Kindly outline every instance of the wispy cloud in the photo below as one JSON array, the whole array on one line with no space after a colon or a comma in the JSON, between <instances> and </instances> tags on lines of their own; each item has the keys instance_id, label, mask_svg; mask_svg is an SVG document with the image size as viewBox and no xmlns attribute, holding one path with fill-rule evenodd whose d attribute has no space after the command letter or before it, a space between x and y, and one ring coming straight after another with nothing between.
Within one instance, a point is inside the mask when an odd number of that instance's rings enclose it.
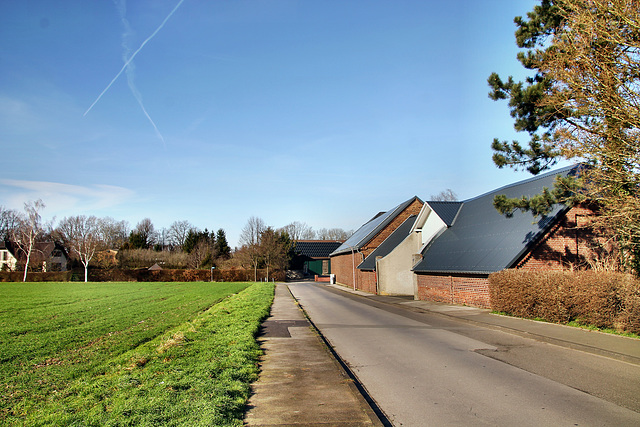
<instances>
[{"instance_id":1,"label":"wispy cloud","mask_svg":"<svg viewBox=\"0 0 640 427\"><path fill-rule=\"evenodd\" d=\"M155 37L158 32L163 28L166 23L182 4L185 0L180 0L177 4L152 34L146 39L143 42L136 51L130 54L130 48L128 43L128 39L132 33L130 25L126 17L126 1L122 0L116 4L124 27L123 38L123 58L124 64L120 70L85 112L84 115L85 117L126 69L127 74L128 84L133 94L148 120L151 122L159 138L164 142L164 138L144 106L140 92L137 89L134 82L135 73L135 69L133 65L133 60L146 44Z\"/></svg>"},{"instance_id":2,"label":"wispy cloud","mask_svg":"<svg viewBox=\"0 0 640 427\"><path fill-rule=\"evenodd\" d=\"M133 199L135 195L135 191L122 187L102 184L86 186L74 185L55 182L2 179L0 183L0 204L13 209L22 209L24 202L41 199L46 203L48 215L72 215L85 213L96 214L101 210L113 208L123 204Z\"/></svg>"}]
</instances>

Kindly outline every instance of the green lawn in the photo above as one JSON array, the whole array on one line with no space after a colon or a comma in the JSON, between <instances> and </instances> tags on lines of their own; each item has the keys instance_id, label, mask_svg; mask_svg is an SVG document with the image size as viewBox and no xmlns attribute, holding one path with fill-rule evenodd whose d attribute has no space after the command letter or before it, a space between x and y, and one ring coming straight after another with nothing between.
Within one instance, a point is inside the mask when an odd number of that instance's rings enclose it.
<instances>
[{"instance_id":1,"label":"green lawn","mask_svg":"<svg viewBox=\"0 0 640 427\"><path fill-rule=\"evenodd\" d=\"M219 425L240 424L250 384L257 376L257 358L260 353L254 337L261 320L266 316L273 298L273 285L240 283L129 283L0 283L0 424L17 425Z\"/></svg>"}]
</instances>

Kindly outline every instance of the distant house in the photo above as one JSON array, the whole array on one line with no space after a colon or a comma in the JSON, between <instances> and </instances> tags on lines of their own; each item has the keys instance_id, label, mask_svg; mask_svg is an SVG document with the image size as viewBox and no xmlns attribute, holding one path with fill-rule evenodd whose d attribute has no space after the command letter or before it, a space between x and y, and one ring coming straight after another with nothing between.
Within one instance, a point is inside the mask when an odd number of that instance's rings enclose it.
<instances>
[{"instance_id":1,"label":"distant house","mask_svg":"<svg viewBox=\"0 0 640 427\"><path fill-rule=\"evenodd\" d=\"M511 217L500 214L493 205L494 196L503 194L509 197L533 196L540 193L545 187L552 189L556 176L576 173L578 166L571 166L503 187L452 206L449 215L452 221L439 229L433 239L426 243L420 254L422 259L414 266L416 299L489 307L488 275L508 268L557 270L580 266L590 249L591 237L585 228L579 227L595 212L586 205L572 206L556 205L548 215L536 218L529 212L515 211Z\"/></svg>"},{"instance_id":2,"label":"distant house","mask_svg":"<svg viewBox=\"0 0 640 427\"><path fill-rule=\"evenodd\" d=\"M14 256L13 249L9 242L0 241L0 271L12 271L15 269L17 261L16 257Z\"/></svg>"},{"instance_id":3,"label":"distant house","mask_svg":"<svg viewBox=\"0 0 640 427\"><path fill-rule=\"evenodd\" d=\"M52 242L37 242L32 251L29 263L30 270L46 272L55 271L67 271L69 258L64 248L59 244ZM8 268L12 271L19 267L21 269L26 261L26 255L17 245L11 242L3 242L0 246L0 266L4 269Z\"/></svg>"},{"instance_id":4,"label":"distant house","mask_svg":"<svg viewBox=\"0 0 640 427\"><path fill-rule=\"evenodd\" d=\"M343 241L313 240L300 240L295 242L294 251L295 255L291 262L291 269L294 270L302 271L305 276L326 275L331 274L331 263L329 255L341 245Z\"/></svg>"},{"instance_id":5,"label":"distant house","mask_svg":"<svg viewBox=\"0 0 640 427\"><path fill-rule=\"evenodd\" d=\"M377 294L378 281L375 266L375 256L365 264L366 259L384 243L399 227L403 226L402 230L406 230L407 225L405 223L409 218L418 214L422 208L423 202L417 197L413 197L388 211L379 213L361 227L331 254L332 273L336 275L336 282L353 288ZM400 235L395 235L394 240L400 239ZM386 249L382 247L378 253Z\"/></svg>"}]
</instances>

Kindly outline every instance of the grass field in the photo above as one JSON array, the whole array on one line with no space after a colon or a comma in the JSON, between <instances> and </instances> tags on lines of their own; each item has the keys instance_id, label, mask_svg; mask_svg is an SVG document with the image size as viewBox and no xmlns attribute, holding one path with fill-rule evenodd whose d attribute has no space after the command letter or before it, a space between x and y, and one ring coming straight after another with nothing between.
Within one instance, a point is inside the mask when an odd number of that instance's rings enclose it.
<instances>
[{"instance_id":1,"label":"grass field","mask_svg":"<svg viewBox=\"0 0 640 427\"><path fill-rule=\"evenodd\" d=\"M267 315L273 296L273 285L240 283L0 283L0 425L114 425L240 425L250 384L257 376L257 357L261 354L254 337L261 320Z\"/></svg>"}]
</instances>

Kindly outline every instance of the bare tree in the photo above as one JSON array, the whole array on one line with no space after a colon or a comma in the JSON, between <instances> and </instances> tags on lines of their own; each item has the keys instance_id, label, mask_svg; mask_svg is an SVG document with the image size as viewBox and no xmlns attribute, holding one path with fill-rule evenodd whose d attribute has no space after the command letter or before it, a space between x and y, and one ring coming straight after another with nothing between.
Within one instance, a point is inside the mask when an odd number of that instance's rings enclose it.
<instances>
[{"instance_id":1,"label":"bare tree","mask_svg":"<svg viewBox=\"0 0 640 427\"><path fill-rule=\"evenodd\" d=\"M452 190L449 188L447 189L442 191L435 195L431 195L430 198L431 201L458 201L458 197L456 193Z\"/></svg>"},{"instance_id":2,"label":"bare tree","mask_svg":"<svg viewBox=\"0 0 640 427\"><path fill-rule=\"evenodd\" d=\"M177 246L181 248L184 244L188 234L190 230L195 228L188 220L184 220L182 221L174 221L169 228L168 233L168 237L171 244Z\"/></svg>"},{"instance_id":3,"label":"bare tree","mask_svg":"<svg viewBox=\"0 0 640 427\"><path fill-rule=\"evenodd\" d=\"M88 279L88 266L98 248L102 242L100 237L99 222L95 216L75 216L62 219L57 230L65 244L71 251L76 253L84 267L85 275L85 283Z\"/></svg>"},{"instance_id":4,"label":"bare tree","mask_svg":"<svg viewBox=\"0 0 640 427\"><path fill-rule=\"evenodd\" d=\"M290 238L294 241L315 239L316 234L310 226L302 222L295 221L285 226L280 229L281 230L287 232Z\"/></svg>"},{"instance_id":5,"label":"bare tree","mask_svg":"<svg viewBox=\"0 0 640 427\"><path fill-rule=\"evenodd\" d=\"M128 222L123 220L121 221L117 221L110 217L106 217L98 219L98 226L100 238L108 249L118 249L122 247L129 237L130 230Z\"/></svg>"},{"instance_id":6,"label":"bare tree","mask_svg":"<svg viewBox=\"0 0 640 427\"><path fill-rule=\"evenodd\" d=\"M28 202L24 204L25 214L20 216L19 221L19 225L11 232L11 239L25 255L25 260L23 282L26 282L28 267L35 245L39 238L44 232L40 211L46 207L41 199L34 202Z\"/></svg>"},{"instance_id":7,"label":"bare tree","mask_svg":"<svg viewBox=\"0 0 640 427\"><path fill-rule=\"evenodd\" d=\"M129 244L133 249L140 248L146 249L153 245L156 240L156 236L155 229L152 222L149 218L145 218L139 222L136 226L135 230L130 233L129 240Z\"/></svg>"},{"instance_id":8,"label":"bare tree","mask_svg":"<svg viewBox=\"0 0 640 427\"><path fill-rule=\"evenodd\" d=\"M346 231L341 228L332 228L330 229L324 228L321 229L316 232L316 238L320 240L327 240L342 241L346 240L353 234L353 230Z\"/></svg>"},{"instance_id":9,"label":"bare tree","mask_svg":"<svg viewBox=\"0 0 640 427\"><path fill-rule=\"evenodd\" d=\"M264 221L260 218L253 216L251 216L241 231L239 242L242 247L242 256L246 257L248 261L254 269L254 281L257 281L257 269L261 259L260 243L262 234L266 227Z\"/></svg>"},{"instance_id":10,"label":"bare tree","mask_svg":"<svg viewBox=\"0 0 640 427\"><path fill-rule=\"evenodd\" d=\"M241 245L248 246L255 245L259 245L262 233L266 228L264 221L260 218L253 216L247 220L247 222L241 231L241 232L239 241Z\"/></svg>"},{"instance_id":11,"label":"bare tree","mask_svg":"<svg viewBox=\"0 0 640 427\"><path fill-rule=\"evenodd\" d=\"M289 255L292 244L292 242L286 231L275 231L270 226L263 230L261 237L260 254L267 270L266 275L267 282L269 279L269 271L276 269L286 269L289 263Z\"/></svg>"},{"instance_id":12,"label":"bare tree","mask_svg":"<svg viewBox=\"0 0 640 427\"><path fill-rule=\"evenodd\" d=\"M9 239L13 230L17 228L20 222L20 217L19 213L14 210L10 209L0 206L0 239L5 240Z\"/></svg>"}]
</instances>

